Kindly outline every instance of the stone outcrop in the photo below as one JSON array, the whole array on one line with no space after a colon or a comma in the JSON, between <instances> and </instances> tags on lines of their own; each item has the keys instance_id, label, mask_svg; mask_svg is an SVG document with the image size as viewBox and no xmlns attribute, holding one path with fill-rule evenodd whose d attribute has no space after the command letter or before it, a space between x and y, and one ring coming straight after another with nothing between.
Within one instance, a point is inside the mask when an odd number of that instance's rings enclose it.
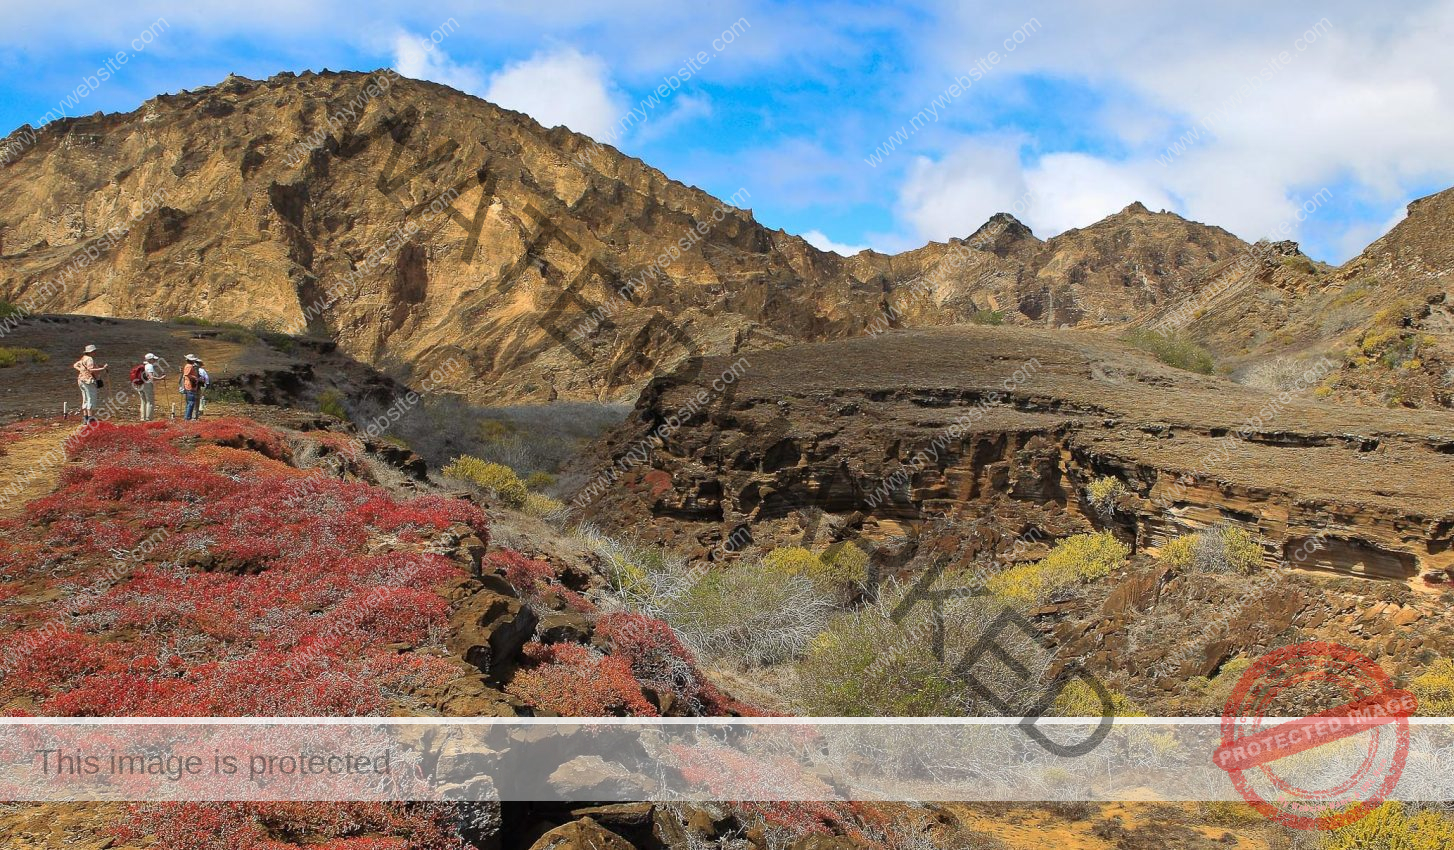
<instances>
[{"instance_id":1,"label":"stone outcrop","mask_svg":"<svg viewBox=\"0 0 1454 850\"><path fill-rule=\"evenodd\" d=\"M1381 412L1274 395L1162 366L1096 335L1001 328L961 328L908 332L751 354L743 377L715 396L711 384L732 360L708 360L694 375L659 378L645 390L631 419L600 446L591 480L576 498L593 515L704 556L726 558L748 535L756 548L813 539L820 545L849 535L875 547L890 566L926 546L953 552L962 563L999 554L1033 558L1053 538L1096 527L1113 530L1139 551L1153 552L1171 537L1222 523L1244 527L1264 542L1266 563L1364 577L1405 580L1454 567L1454 475L1454 424L1437 412ZM1118 479L1128 491L1108 513L1088 504L1086 484L1105 475ZM704 390L713 400L673 430L671 417Z\"/></svg>"}]
</instances>

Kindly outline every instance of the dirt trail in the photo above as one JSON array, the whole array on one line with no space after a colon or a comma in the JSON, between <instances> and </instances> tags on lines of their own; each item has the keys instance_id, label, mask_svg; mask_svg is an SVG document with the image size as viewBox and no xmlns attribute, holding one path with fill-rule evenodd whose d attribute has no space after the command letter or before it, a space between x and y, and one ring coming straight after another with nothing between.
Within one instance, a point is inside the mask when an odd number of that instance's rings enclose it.
<instances>
[{"instance_id":1,"label":"dirt trail","mask_svg":"<svg viewBox=\"0 0 1454 850\"><path fill-rule=\"evenodd\" d=\"M52 492L66 463L62 446L65 439L75 432L78 426L58 423L38 433L27 434L11 441L0 442L4 454L0 456L0 519L20 515L28 502Z\"/></svg>"}]
</instances>

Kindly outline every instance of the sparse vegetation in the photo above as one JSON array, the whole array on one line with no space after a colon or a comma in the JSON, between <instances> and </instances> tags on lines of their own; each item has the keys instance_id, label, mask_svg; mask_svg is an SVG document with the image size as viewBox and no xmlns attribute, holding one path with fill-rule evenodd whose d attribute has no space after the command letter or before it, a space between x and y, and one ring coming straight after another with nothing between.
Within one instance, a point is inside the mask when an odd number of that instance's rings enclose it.
<instances>
[{"instance_id":1,"label":"sparse vegetation","mask_svg":"<svg viewBox=\"0 0 1454 850\"><path fill-rule=\"evenodd\" d=\"M345 396L339 390L330 388L319 395L317 405L320 413L334 417L344 421L349 421L349 416L345 404Z\"/></svg>"},{"instance_id":2,"label":"sparse vegetation","mask_svg":"<svg viewBox=\"0 0 1454 850\"><path fill-rule=\"evenodd\" d=\"M547 472L537 470L529 474L524 480L526 487L533 491L544 491L556 485L558 480L556 476Z\"/></svg>"},{"instance_id":3,"label":"sparse vegetation","mask_svg":"<svg viewBox=\"0 0 1454 850\"><path fill-rule=\"evenodd\" d=\"M1124 567L1131 550L1108 532L1075 535L1060 542L1042 560L1028 564L1022 564L990 577L986 583L989 590L998 597L1015 602L1029 604L1049 596L1055 590L1083 581L1101 578Z\"/></svg>"},{"instance_id":4,"label":"sparse vegetation","mask_svg":"<svg viewBox=\"0 0 1454 850\"><path fill-rule=\"evenodd\" d=\"M536 492L528 492L520 506L522 511L530 515L549 520L564 516L568 510L566 504L552 497Z\"/></svg>"},{"instance_id":5,"label":"sparse vegetation","mask_svg":"<svg viewBox=\"0 0 1454 850\"><path fill-rule=\"evenodd\" d=\"M27 347L8 347L0 346L0 368L10 367L22 363L43 363L49 361L49 355L39 349Z\"/></svg>"},{"instance_id":6,"label":"sparse vegetation","mask_svg":"<svg viewBox=\"0 0 1454 850\"><path fill-rule=\"evenodd\" d=\"M23 309L8 300L0 299L0 319L5 319L17 316L23 315Z\"/></svg>"},{"instance_id":7,"label":"sparse vegetation","mask_svg":"<svg viewBox=\"0 0 1454 850\"><path fill-rule=\"evenodd\" d=\"M538 470L558 475L567 462L578 455L589 442L624 419L630 408L626 405L588 402L564 402L506 407L476 407L461 396L434 394L419 406L406 412L391 428L433 465L440 465L459 455L469 455L511 467L523 476ZM365 422L384 412L384 405L366 402L355 405L358 421Z\"/></svg>"},{"instance_id":8,"label":"sparse vegetation","mask_svg":"<svg viewBox=\"0 0 1454 850\"><path fill-rule=\"evenodd\" d=\"M1179 332L1162 332L1146 329L1134 329L1123 338L1130 344L1149 353L1162 363L1178 368L1202 374L1212 374L1215 370L1216 362L1210 352L1185 337Z\"/></svg>"},{"instance_id":9,"label":"sparse vegetation","mask_svg":"<svg viewBox=\"0 0 1454 850\"><path fill-rule=\"evenodd\" d=\"M209 402L241 404L250 403L245 390L238 385L227 383L213 383L206 391L206 397Z\"/></svg>"},{"instance_id":10,"label":"sparse vegetation","mask_svg":"<svg viewBox=\"0 0 1454 850\"><path fill-rule=\"evenodd\" d=\"M803 547L785 547L772 550L762 559L765 567L784 575L805 577L823 592L847 605L867 583L869 556L851 542L841 542L830 547L818 555Z\"/></svg>"},{"instance_id":11,"label":"sparse vegetation","mask_svg":"<svg viewBox=\"0 0 1454 850\"><path fill-rule=\"evenodd\" d=\"M1210 678L1198 676L1188 678L1184 689L1192 699L1198 712L1205 714L1212 714L1222 711L1225 707L1237 682L1252 663L1252 658L1241 654L1225 662Z\"/></svg>"},{"instance_id":12,"label":"sparse vegetation","mask_svg":"<svg viewBox=\"0 0 1454 850\"><path fill-rule=\"evenodd\" d=\"M1102 476L1089 482L1086 487L1087 498L1093 509L1103 516L1108 517L1114 514L1117 500L1130 492L1124 483L1112 476Z\"/></svg>"},{"instance_id":13,"label":"sparse vegetation","mask_svg":"<svg viewBox=\"0 0 1454 850\"><path fill-rule=\"evenodd\" d=\"M1247 370L1236 377L1237 381L1247 386L1272 392L1278 392L1307 389L1309 376L1316 376L1317 360L1310 358L1276 357L1261 362L1256 366Z\"/></svg>"},{"instance_id":14,"label":"sparse vegetation","mask_svg":"<svg viewBox=\"0 0 1454 850\"><path fill-rule=\"evenodd\" d=\"M908 589L892 585L876 601L839 616L813 643L809 652L797 666L801 702L808 713L817 716L943 716L987 715L1000 713L953 666L981 639L1002 608L998 601L983 596L951 598L944 603L944 642L942 658L932 649L933 605L911 605L896 622L892 614ZM997 635L995 642L1030 671L1026 677L994 662L977 666L974 676L1016 712L1029 712L1043 691L1042 677L1050 656L1034 639L1012 628ZM949 577L940 583L964 582L964 577Z\"/></svg>"},{"instance_id":15,"label":"sparse vegetation","mask_svg":"<svg viewBox=\"0 0 1454 850\"><path fill-rule=\"evenodd\" d=\"M998 326L1003 325L1005 319L1005 315L1002 311L994 310L975 310L968 317L971 323L979 325Z\"/></svg>"},{"instance_id":16,"label":"sparse vegetation","mask_svg":"<svg viewBox=\"0 0 1454 850\"><path fill-rule=\"evenodd\" d=\"M1396 800L1382 804L1354 822L1330 832L1323 846L1323 850L1430 850L1446 850L1454 845L1454 820L1444 813L1433 809L1417 809Z\"/></svg>"},{"instance_id":17,"label":"sparse vegetation","mask_svg":"<svg viewBox=\"0 0 1454 850\"><path fill-rule=\"evenodd\" d=\"M1420 715L1444 717L1454 716L1454 660L1447 658L1439 658L1429 669L1412 680L1411 688L1418 700L1418 711Z\"/></svg>"},{"instance_id":18,"label":"sparse vegetation","mask_svg":"<svg viewBox=\"0 0 1454 850\"><path fill-rule=\"evenodd\" d=\"M1093 687L1080 677L1069 680L1053 702L1050 712L1051 716L1070 717L1098 717L1105 716L1106 709L1101 697ZM1147 715L1132 700L1123 693L1107 687L1107 696L1110 702L1110 717L1143 717Z\"/></svg>"},{"instance_id":19,"label":"sparse vegetation","mask_svg":"<svg viewBox=\"0 0 1454 850\"><path fill-rule=\"evenodd\" d=\"M487 491L509 507L520 508L524 506L530 493L512 469L502 464L486 461L472 456L464 455L455 459L440 471L444 476L468 482Z\"/></svg>"},{"instance_id":20,"label":"sparse vegetation","mask_svg":"<svg viewBox=\"0 0 1454 850\"><path fill-rule=\"evenodd\" d=\"M749 560L726 567L693 566L657 547L638 547L585 526L578 530L581 538L600 556L612 589L625 607L663 620L674 628L688 646L704 657L726 659L754 664L772 664L798 657L806 651L811 641L825 628L835 604L808 578Z\"/></svg>"},{"instance_id":21,"label":"sparse vegetation","mask_svg":"<svg viewBox=\"0 0 1454 850\"><path fill-rule=\"evenodd\" d=\"M1178 570L1193 570L1203 572L1248 574L1259 568L1263 562L1263 547L1252 534L1237 526L1221 525L1203 532L1180 536L1161 547L1159 558L1162 562Z\"/></svg>"}]
</instances>

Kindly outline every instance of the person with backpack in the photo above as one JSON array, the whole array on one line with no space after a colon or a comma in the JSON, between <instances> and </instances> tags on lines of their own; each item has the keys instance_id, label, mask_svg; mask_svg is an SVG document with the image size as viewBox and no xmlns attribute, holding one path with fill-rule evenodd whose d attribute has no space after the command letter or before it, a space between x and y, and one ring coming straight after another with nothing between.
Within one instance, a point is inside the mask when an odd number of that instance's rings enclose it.
<instances>
[{"instance_id":1,"label":"person with backpack","mask_svg":"<svg viewBox=\"0 0 1454 850\"><path fill-rule=\"evenodd\" d=\"M166 377L165 373L161 372L158 363L159 359L154 353L147 353L144 357L143 363L137 365L132 368L129 375L130 382L138 394L140 403L140 421L147 422L153 420L155 396L155 381Z\"/></svg>"},{"instance_id":2,"label":"person with backpack","mask_svg":"<svg viewBox=\"0 0 1454 850\"><path fill-rule=\"evenodd\" d=\"M210 384L210 376L205 368L202 359L198 358L194 360L197 369L198 375L200 382L198 389L198 400L196 418L200 419L205 409L206 397L205 393Z\"/></svg>"},{"instance_id":3,"label":"person with backpack","mask_svg":"<svg viewBox=\"0 0 1454 850\"><path fill-rule=\"evenodd\" d=\"M179 383L179 390L185 399L184 419L189 421L197 418L197 408L200 395L201 380L199 375L196 356L188 353L184 358L186 364L182 371Z\"/></svg>"},{"instance_id":4,"label":"person with backpack","mask_svg":"<svg viewBox=\"0 0 1454 850\"><path fill-rule=\"evenodd\" d=\"M97 351L97 346L90 344L85 346L81 358L72 365L78 374L78 384L82 394L81 411L84 426L98 422L93 413L98 401L99 390L105 384L99 374L107 369L107 365L97 365L92 355Z\"/></svg>"}]
</instances>

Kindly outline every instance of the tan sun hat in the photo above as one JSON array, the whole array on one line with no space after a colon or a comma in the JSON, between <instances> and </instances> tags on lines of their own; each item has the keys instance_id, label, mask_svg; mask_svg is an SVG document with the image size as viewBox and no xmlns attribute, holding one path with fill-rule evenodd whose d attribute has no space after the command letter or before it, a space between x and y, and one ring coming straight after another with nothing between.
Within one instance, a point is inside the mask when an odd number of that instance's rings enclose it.
<instances>
[{"instance_id":1,"label":"tan sun hat","mask_svg":"<svg viewBox=\"0 0 1454 850\"><path fill-rule=\"evenodd\" d=\"M89 344L83 349L83 353L87 354L95 352L98 348L93 344Z\"/></svg>"},{"instance_id":2,"label":"tan sun hat","mask_svg":"<svg viewBox=\"0 0 1454 850\"><path fill-rule=\"evenodd\" d=\"M157 360L157 356L153 353L148 353L144 355L144 360L150 361Z\"/></svg>"},{"instance_id":3,"label":"tan sun hat","mask_svg":"<svg viewBox=\"0 0 1454 850\"><path fill-rule=\"evenodd\" d=\"M189 361L196 361L198 358L193 354L188 354L184 355L184 360Z\"/></svg>"}]
</instances>

